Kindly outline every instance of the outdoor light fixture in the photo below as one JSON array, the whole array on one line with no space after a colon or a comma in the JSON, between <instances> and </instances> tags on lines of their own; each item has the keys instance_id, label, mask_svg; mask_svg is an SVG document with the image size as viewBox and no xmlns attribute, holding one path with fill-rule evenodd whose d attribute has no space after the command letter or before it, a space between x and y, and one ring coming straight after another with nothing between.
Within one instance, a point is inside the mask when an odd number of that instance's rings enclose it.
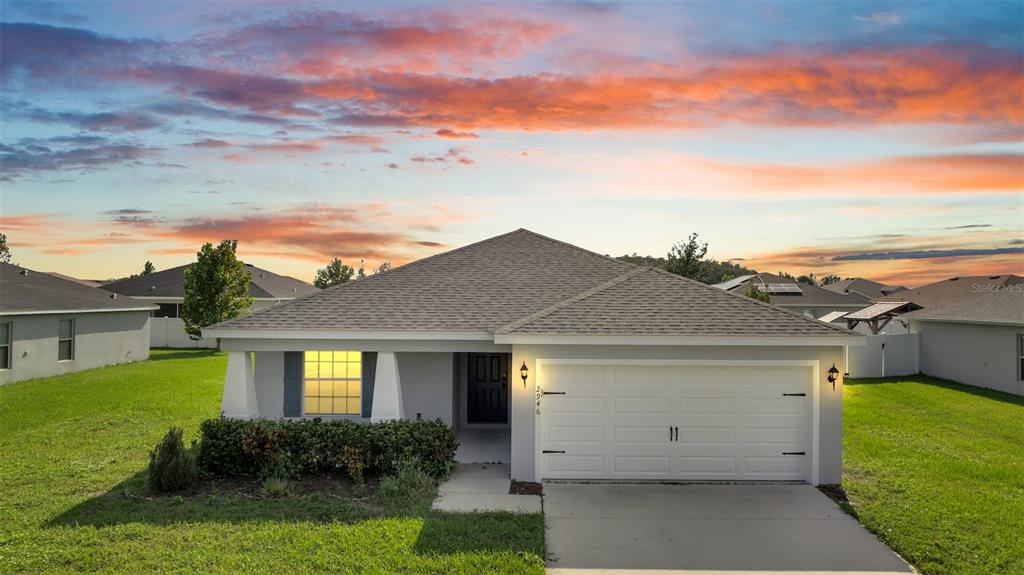
<instances>
[{"instance_id":1,"label":"outdoor light fixture","mask_svg":"<svg viewBox=\"0 0 1024 575\"><path fill-rule=\"evenodd\" d=\"M832 385L835 390L835 383L838 378L839 371L834 363L833 365L828 371L828 375L827 379Z\"/></svg>"},{"instance_id":2,"label":"outdoor light fixture","mask_svg":"<svg viewBox=\"0 0 1024 575\"><path fill-rule=\"evenodd\" d=\"M528 368L524 360L520 369L520 373L525 388L528 377Z\"/></svg>"}]
</instances>

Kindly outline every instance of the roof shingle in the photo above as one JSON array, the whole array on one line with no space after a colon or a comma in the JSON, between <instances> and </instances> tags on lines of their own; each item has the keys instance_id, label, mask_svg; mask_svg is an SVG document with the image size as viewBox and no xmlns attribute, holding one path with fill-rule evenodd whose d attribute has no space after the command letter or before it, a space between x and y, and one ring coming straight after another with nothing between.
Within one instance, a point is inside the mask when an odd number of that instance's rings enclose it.
<instances>
[{"instance_id":1,"label":"roof shingle","mask_svg":"<svg viewBox=\"0 0 1024 575\"><path fill-rule=\"evenodd\" d=\"M184 297L184 272L191 264L176 267L107 283L102 288L120 294L137 297L159 297L180 298ZM291 299L315 293L319 290L311 285L289 276L283 276L246 263L245 268L252 276L249 292L253 298Z\"/></svg>"},{"instance_id":2,"label":"roof shingle","mask_svg":"<svg viewBox=\"0 0 1024 575\"><path fill-rule=\"evenodd\" d=\"M89 287L76 282L59 278L44 272L38 272L10 264L0 263L0 313L18 313L81 310L112 310L150 308L150 304L127 297L112 298L112 293L99 288Z\"/></svg>"}]
</instances>

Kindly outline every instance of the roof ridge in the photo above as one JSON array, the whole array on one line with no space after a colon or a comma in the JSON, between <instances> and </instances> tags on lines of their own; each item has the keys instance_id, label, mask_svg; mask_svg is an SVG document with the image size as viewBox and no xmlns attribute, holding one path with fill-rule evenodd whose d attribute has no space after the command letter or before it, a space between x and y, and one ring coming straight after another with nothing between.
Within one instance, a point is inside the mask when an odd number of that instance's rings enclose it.
<instances>
[{"instance_id":1,"label":"roof ridge","mask_svg":"<svg viewBox=\"0 0 1024 575\"><path fill-rule=\"evenodd\" d=\"M620 275L538 311L500 327L494 332L495 334L508 333L562 309L610 288L651 269L649 266L641 266L631 263L636 267Z\"/></svg>"},{"instance_id":2,"label":"roof ridge","mask_svg":"<svg viewBox=\"0 0 1024 575\"><path fill-rule=\"evenodd\" d=\"M805 321L812 322L817 325L825 325L844 335L863 335L856 332L814 319L806 317L802 314L788 310L782 307L756 300L743 295L719 289L699 281L683 276L681 276L660 268L652 268L653 271L664 274L682 281L688 282L698 286L748 302L796 317L798 317Z\"/></svg>"},{"instance_id":3,"label":"roof ridge","mask_svg":"<svg viewBox=\"0 0 1024 575\"><path fill-rule=\"evenodd\" d=\"M571 248L589 255L596 256L609 261L619 264L636 267L648 267L642 265L618 259L609 255L600 253L560 240L541 234L525 228L518 228L517 232L524 232L534 236L562 246Z\"/></svg>"}]
</instances>

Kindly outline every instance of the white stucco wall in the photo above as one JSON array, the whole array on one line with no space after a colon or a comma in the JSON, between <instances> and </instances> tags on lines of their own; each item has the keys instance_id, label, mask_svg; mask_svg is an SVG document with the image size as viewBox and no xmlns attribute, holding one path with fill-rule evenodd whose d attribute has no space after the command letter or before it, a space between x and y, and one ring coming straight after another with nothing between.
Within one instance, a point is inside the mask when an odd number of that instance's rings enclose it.
<instances>
[{"instance_id":1,"label":"white stucco wall","mask_svg":"<svg viewBox=\"0 0 1024 575\"><path fill-rule=\"evenodd\" d=\"M68 314L0 315L0 321L12 323L11 369L0 370L0 385L28 379L58 375L115 364L144 360L149 357L149 311L128 311L124 312L101 312ZM60 319L75 319L74 359L67 361L58 361L58 327Z\"/></svg>"},{"instance_id":2,"label":"white stucco wall","mask_svg":"<svg viewBox=\"0 0 1024 575\"><path fill-rule=\"evenodd\" d=\"M449 425L453 423L453 369L452 352L399 352L397 356L402 382L402 398L406 418L414 419L418 412L423 419L433 420L439 418ZM254 374L259 418L276 419L283 416L284 372L284 351L260 351L255 353ZM309 349L326 349L321 345Z\"/></svg>"},{"instance_id":3,"label":"white stucco wall","mask_svg":"<svg viewBox=\"0 0 1024 575\"><path fill-rule=\"evenodd\" d=\"M1018 363L1017 334L1024 333L1024 326L953 323L911 320L911 331L918 334L920 350L920 369L922 373L955 381L963 384L994 389L1018 395L1024 395L1024 385L1018 381Z\"/></svg>"},{"instance_id":4,"label":"white stucco wall","mask_svg":"<svg viewBox=\"0 0 1024 575\"><path fill-rule=\"evenodd\" d=\"M842 453L842 375L837 383L835 391L827 381L827 370L835 363L841 374L845 372L843 347L764 346L760 347L699 346L590 346L514 345L512 366L521 366L525 360L531 375L526 385L512 385L512 439L511 472L514 480L535 481L536 379L536 359L651 359L758 360L817 360L819 364L819 483L839 483L841 479Z\"/></svg>"},{"instance_id":5,"label":"white stucco wall","mask_svg":"<svg viewBox=\"0 0 1024 575\"><path fill-rule=\"evenodd\" d=\"M415 419L419 413L423 419L428 420L440 419L448 425L453 424L453 353L404 352L397 355L402 384L402 400L406 418Z\"/></svg>"}]
</instances>

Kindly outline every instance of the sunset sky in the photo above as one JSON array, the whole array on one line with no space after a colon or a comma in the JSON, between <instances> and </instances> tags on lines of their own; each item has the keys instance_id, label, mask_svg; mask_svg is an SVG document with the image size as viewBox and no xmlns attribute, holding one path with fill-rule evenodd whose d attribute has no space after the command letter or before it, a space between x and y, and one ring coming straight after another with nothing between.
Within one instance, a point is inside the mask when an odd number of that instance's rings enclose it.
<instances>
[{"instance_id":1,"label":"sunset sky","mask_svg":"<svg viewBox=\"0 0 1024 575\"><path fill-rule=\"evenodd\" d=\"M253 264L309 281L333 255L351 263L403 262L523 227L603 253L663 255L672 243L698 231L716 259L735 259L762 271L860 276L912 286L951 276L1024 270L1024 3L752 2L488 4L247 2L47 2L3 0L0 37L0 231L7 234L15 263L90 279L138 274L147 258L160 269L189 262L202 242L238 238L242 257Z\"/></svg>"}]
</instances>

